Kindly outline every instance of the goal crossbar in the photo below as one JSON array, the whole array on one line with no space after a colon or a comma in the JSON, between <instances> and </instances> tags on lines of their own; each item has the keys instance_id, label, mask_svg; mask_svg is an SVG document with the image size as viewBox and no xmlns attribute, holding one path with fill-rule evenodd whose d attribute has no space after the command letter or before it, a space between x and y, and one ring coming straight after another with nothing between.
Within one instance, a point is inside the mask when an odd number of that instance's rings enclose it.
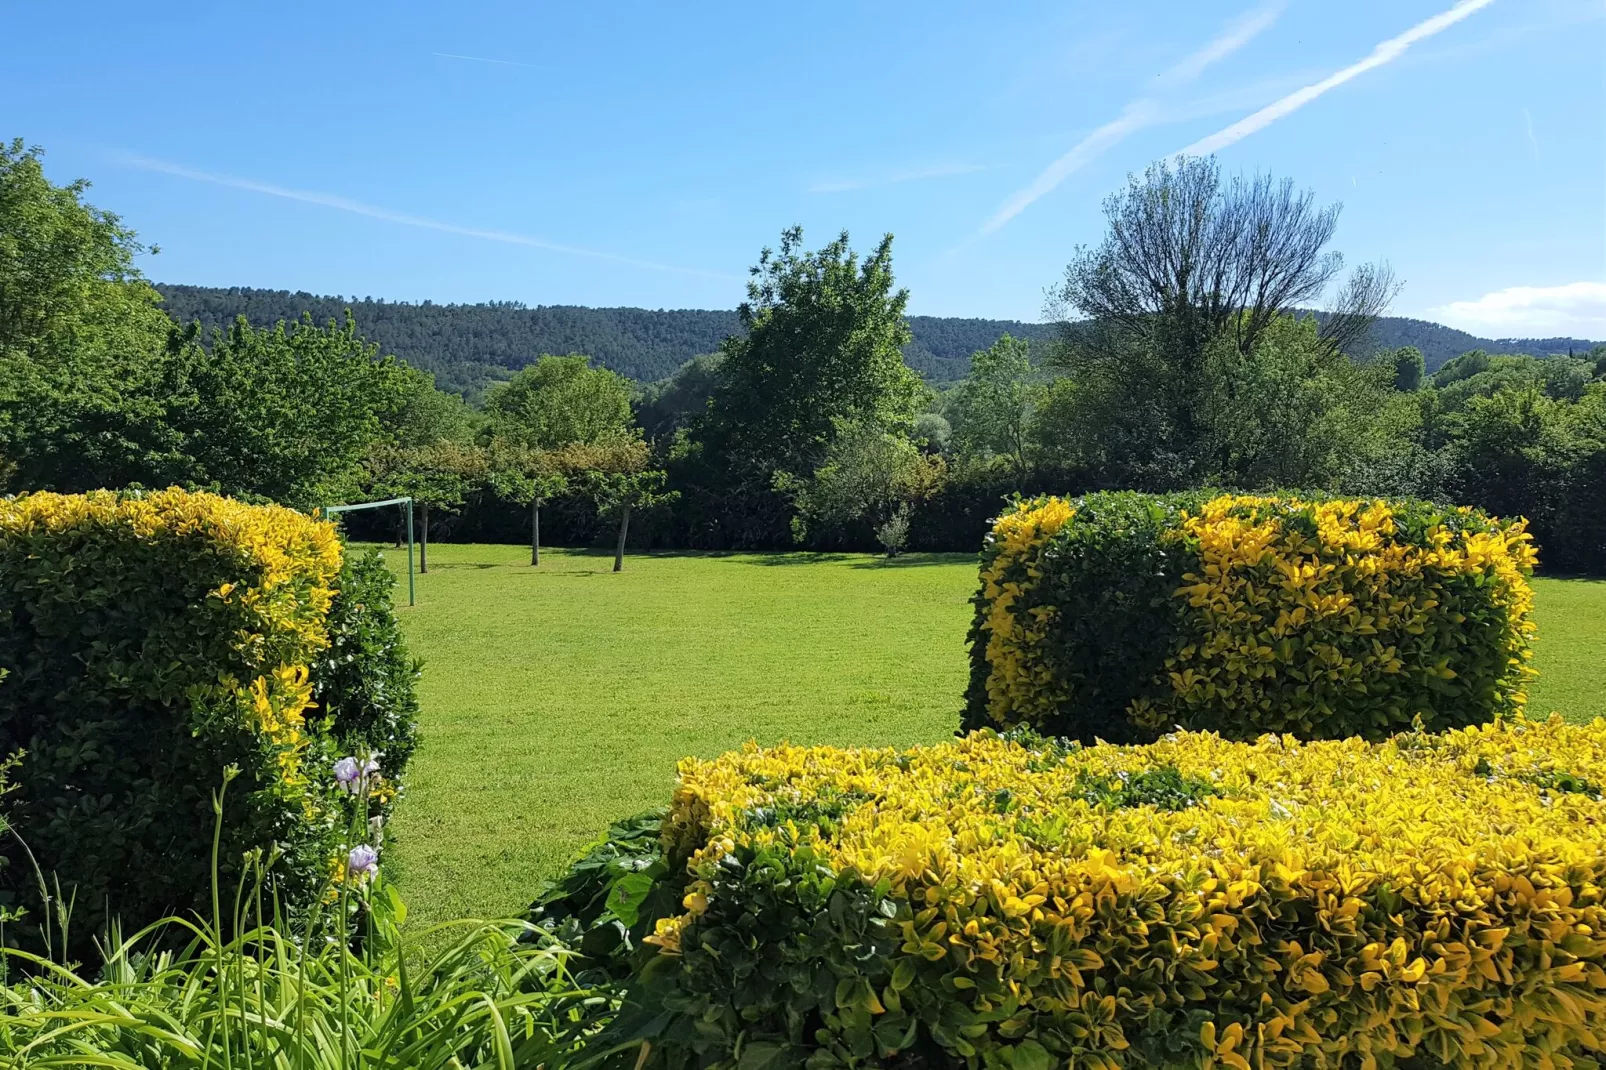
<instances>
[{"instance_id":1,"label":"goal crossbar","mask_svg":"<svg viewBox=\"0 0 1606 1070\"><path fill-rule=\"evenodd\" d=\"M413 520L413 498L404 496L368 502L328 506L323 509L324 516L330 517L349 512L393 506L399 506L405 521L406 537L408 553L408 582L409 606L416 605L416 596L414 562L415 554Z\"/></svg>"}]
</instances>

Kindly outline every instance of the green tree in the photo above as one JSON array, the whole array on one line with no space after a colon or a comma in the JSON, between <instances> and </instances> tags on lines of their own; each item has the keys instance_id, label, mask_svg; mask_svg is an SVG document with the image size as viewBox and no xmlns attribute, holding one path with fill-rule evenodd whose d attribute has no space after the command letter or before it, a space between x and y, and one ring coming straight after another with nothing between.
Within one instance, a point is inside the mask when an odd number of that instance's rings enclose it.
<instances>
[{"instance_id":1,"label":"green tree","mask_svg":"<svg viewBox=\"0 0 1606 1070\"><path fill-rule=\"evenodd\" d=\"M912 422L926 391L916 375L903 363L901 348L911 337L904 316L908 291L895 289L891 263L892 236L888 234L861 264L845 232L817 252L803 250L801 227L784 231L779 251L763 249L739 313L745 336L734 336L724 344L720 383L711 401L708 419L714 437L777 470L809 472L831 440L839 420L867 420L887 427Z\"/></svg>"},{"instance_id":2,"label":"green tree","mask_svg":"<svg viewBox=\"0 0 1606 1070\"><path fill-rule=\"evenodd\" d=\"M194 327L174 339L170 357L174 364L166 420L181 433L191 464L189 480L230 493L258 495L303 508L351 498L362 482L362 462L370 447L384 438L384 427L403 412L416 385L409 371L358 336L354 321L318 327L306 316L301 323L256 329L242 319L203 346Z\"/></svg>"},{"instance_id":3,"label":"green tree","mask_svg":"<svg viewBox=\"0 0 1606 1070\"><path fill-rule=\"evenodd\" d=\"M557 465L551 454L502 438L496 438L491 441L487 458L492 489L503 499L529 508L531 512L531 566L540 566L540 511L543 504L567 492L569 488L569 478Z\"/></svg>"},{"instance_id":4,"label":"green tree","mask_svg":"<svg viewBox=\"0 0 1606 1070\"><path fill-rule=\"evenodd\" d=\"M591 367L588 356L544 356L506 382L488 391L486 409L496 435L539 449L549 449L577 442L595 442L627 433L633 425L629 382L609 369Z\"/></svg>"},{"instance_id":5,"label":"green tree","mask_svg":"<svg viewBox=\"0 0 1606 1070\"><path fill-rule=\"evenodd\" d=\"M861 262L846 233L817 251L805 251L800 227L784 231L779 250L764 249L738 314L745 333L726 340L718 383L705 414L694 424L679 457L696 494L703 522L728 544L749 545L782 537L789 523L788 501L774 489L776 472L805 477L821 464L842 421L865 421L881 427L908 429L929 392L902 360L901 347L911 339L904 315L908 292L894 288L890 234Z\"/></svg>"},{"instance_id":6,"label":"green tree","mask_svg":"<svg viewBox=\"0 0 1606 1070\"><path fill-rule=\"evenodd\" d=\"M159 297L133 264L145 249L116 216L84 201L88 183L80 180L58 187L44 176L39 149L25 147L20 139L0 146L0 459L0 476L11 489L73 489L180 478L186 466L181 443L163 420L165 389L161 357L171 323L157 306Z\"/></svg>"},{"instance_id":7,"label":"green tree","mask_svg":"<svg viewBox=\"0 0 1606 1070\"><path fill-rule=\"evenodd\" d=\"M389 437L400 446L418 446L444 440L466 442L475 438L480 416L460 395L438 389L432 375L411 369L405 399L396 415L386 421Z\"/></svg>"},{"instance_id":8,"label":"green tree","mask_svg":"<svg viewBox=\"0 0 1606 1070\"><path fill-rule=\"evenodd\" d=\"M704 413L719 382L719 374L723 359L720 353L693 357L667 378L646 385L636 403L637 420L650 440L667 439L683 428L688 427Z\"/></svg>"},{"instance_id":9,"label":"green tree","mask_svg":"<svg viewBox=\"0 0 1606 1070\"><path fill-rule=\"evenodd\" d=\"M1442 388L1461 380L1470 378L1491 369L1492 357L1482 349L1474 349L1461 354L1442 365L1432 377L1432 385Z\"/></svg>"},{"instance_id":10,"label":"green tree","mask_svg":"<svg viewBox=\"0 0 1606 1070\"><path fill-rule=\"evenodd\" d=\"M992 346L973 355L969 374L947 397L945 409L953 425L953 440L961 457L968 460L1005 459L1018 479L1024 477L1029 468L1030 424L1039 389L1028 343L1005 334Z\"/></svg>"},{"instance_id":11,"label":"green tree","mask_svg":"<svg viewBox=\"0 0 1606 1070\"><path fill-rule=\"evenodd\" d=\"M432 508L439 512L451 513L461 508L470 493L487 480L489 474L485 450L475 445L443 440L428 445L405 447L383 444L372 449L368 458L368 469L373 493L381 497L412 497L420 515L419 568L421 573L428 573L427 555Z\"/></svg>"},{"instance_id":12,"label":"green tree","mask_svg":"<svg viewBox=\"0 0 1606 1070\"><path fill-rule=\"evenodd\" d=\"M930 453L946 453L950 447L953 437L952 423L938 412L927 412L919 415L915 420L912 435L915 442Z\"/></svg>"},{"instance_id":13,"label":"green tree","mask_svg":"<svg viewBox=\"0 0 1606 1070\"><path fill-rule=\"evenodd\" d=\"M1058 361L1078 384L1081 408L1113 432L1105 447L1121 470L1118 479L1158 476L1171 485L1197 482L1206 476L1204 409L1215 392L1211 355L1224 340L1246 358L1279 319L1320 298L1339 275L1343 257L1327 248L1336 227L1339 206L1317 207L1313 195L1267 177L1224 181L1213 158L1180 158L1154 165L1105 202L1106 236L1098 246L1077 251L1049 305L1063 325ZM1357 344L1398 289L1387 267L1361 266L1339 287L1332 310L1321 320L1319 343L1337 353Z\"/></svg>"},{"instance_id":14,"label":"green tree","mask_svg":"<svg viewBox=\"0 0 1606 1070\"><path fill-rule=\"evenodd\" d=\"M939 492L946 476L946 465L941 456L923 453L910 438L869 421L856 421L838 426L825 460L806 481L783 474L778 477L780 488L793 494L800 515L794 520L794 537L801 542L808 536L810 524L838 529L867 521L890 559L905 547L913 506Z\"/></svg>"},{"instance_id":15,"label":"green tree","mask_svg":"<svg viewBox=\"0 0 1606 1070\"><path fill-rule=\"evenodd\" d=\"M80 179L59 187L44 177L40 149L26 147L20 138L0 147L0 354L47 362L125 352L130 333L145 343L165 337L168 321L156 306L160 298L134 265L134 258L147 250L115 214L97 208L83 200L90 183Z\"/></svg>"},{"instance_id":16,"label":"green tree","mask_svg":"<svg viewBox=\"0 0 1606 1070\"><path fill-rule=\"evenodd\" d=\"M1371 448L1366 440L1385 425L1379 416L1394 399L1392 366L1358 364L1323 343L1313 317L1282 316L1263 329L1250 352L1243 352L1225 335L1211 348L1206 378L1208 393L1200 407L1202 440L1198 452L1205 480L1223 485L1251 488L1329 486L1349 469L1359 451Z\"/></svg>"},{"instance_id":17,"label":"green tree","mask_svg":"<svg viewBox=\"0 0 1606 1070\"><path fill-rule=\"evenodd\" d=\"M666 489L666 473L659 469L631 472L593 471L588 481L588 488L602 515L615 517L619 523L613 569L614 573L622 571L630 522L633 514L673 501L679 494Z\"/></svg>"},{"instance_id":18,"label":"green tree","mask_svg":"<svg viewBox=\"0 0 1606 1070\"><path fill-rule=\"evenodd\" d=\"M1425 360L1420 350L1414 347L1409 346L1398 349L1394 352L1391 359L1394 389L1404 392L1412 392L1420 389L1423 384L1425 376Z\"/></svg>"},{"instance_id":19,"label":"green tree","mask_svg":"<svg viewBox=\"0 0 1606 1070\"><path fill-rule=\"evenodd\" d=\"M667 473L651 466L651 450L643 440L633 437L615 437L591 443L576 442L544 454L544 462L553 471L584 488L602 515L616 519L619 524L614 565L614 572L621 572L632 514L675 500L679 493L666 490Z\"/></svg>"}]
</instances>

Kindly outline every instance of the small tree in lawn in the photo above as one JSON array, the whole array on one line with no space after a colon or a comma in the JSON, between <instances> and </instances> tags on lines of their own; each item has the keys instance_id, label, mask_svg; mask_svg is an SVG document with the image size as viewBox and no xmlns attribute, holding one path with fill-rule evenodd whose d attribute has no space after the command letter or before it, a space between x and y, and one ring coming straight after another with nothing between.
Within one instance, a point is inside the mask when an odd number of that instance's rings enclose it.
<instances>
[{"instance_id":1,"label":"small tree in lawn","mask_svg":"<svg viewBox=\"0 0 1606 1070\"><path fill-rule=\"evenodd\" d=\"M630 472L595 472L590 475L590 491L601 513L617 517L619 523L613 572L622 571L630 519L634 511L647 509L673 500L678 493L665 490L666 473L662 469Z\"/></svg>"},{"instance_id":2,"label":"small tree in lawn","mask_svg":"<svg viewBox=\"0 0 1606 1070\"><path fill-rule=\"evenodd\" d=\"M488 472L485 451L476 446L444 440L425 446L405 447L386 446L377 448L370 454L369 465L376 493L391 496L412 497L420 514L419 565L421 573L427 573L427 554L431 506L441 512L453 512L461 506L469 493L486 479Z\"/></svg>"},{"instance_id":3,"label":"small tree in lawn","mask_svg":"<svg viewBox=\"0 0 1606 1070\"><path fill-rule=\"evenodd\" d=\"M568 476L556 466L554 458L547 452L501 438L492 440L488 458L491 484L497 494L505 500L528 507L532 515L531 566L540 566L540 510L544 503L565 493L570 486Z\"/></svg>"},{"instance_id":4,"label":"small tree in lawn","mask_svg":"<svg viewBox=\"0 0 1606 1070\"><path fill-rule=\"evenodd\" d=\"M554 470L583 485L603 516L616 517L619 523L614 571L621 571L630 520L633 513L673 500L676 494L664 490L666 472L650 468L650 450L645 442L633 436L620 436L592 443L574 443L545 453L545 457Z\"/></svg>"}]
</instances>

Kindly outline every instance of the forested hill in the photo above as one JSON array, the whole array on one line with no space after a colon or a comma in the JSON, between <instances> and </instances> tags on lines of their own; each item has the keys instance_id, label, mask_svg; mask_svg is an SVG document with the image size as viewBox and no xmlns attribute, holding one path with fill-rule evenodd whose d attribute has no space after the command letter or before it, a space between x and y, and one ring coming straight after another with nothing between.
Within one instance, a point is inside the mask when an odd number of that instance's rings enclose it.
<instances>
[{"instance_id":1,"label":"forested hill","mask_svg":"<svg viewBox=\"0 0 1606 1070\"><path fill-rule=\"evenodd\" d=\"M1571 352L1581 356L1600 342L1568 337L1500 339L1483 338L1434 322L1401 317L1382 317L1374 325L1366 342L1372 351L1413 346L1423 353L1427 369L1431 373L1453 358L1470 350L1481 349L1491 354L1525 354L1535 356L1566 355Z\"/></svg>"},{"instance_id":2,"label":"forested hill","mask_svg":"<svg viewBox=\"0 0 1606 1070\"><path fill-rule=\"evenodd\" d=\"M527 307L510 301L468 305L357 300L278 290L157 284L172 318L183 323L198 319L206 327L225 325L242 313L256 326L297 319L307 311L320 323L340 316L349 306L363 335L414 366L434 373L440 387L473 396L543 354L582 353L632 379L645 382L664 378L693 356L713 352L724 338L740 329L733 310L662 310L560 306ZM1003 332L1034 340L1051 337L1053 325L1004 320L919 316L909 318L914 339L904 352L909 365L932 381L951 381L964 376L970 354L992 344ZM1468 349L1542 354L1588 348L1591 343L1571 338L1497 342L1420 320L1385 318L1376 325L1371 342L1377 349L1413 345L1423 351L1429 371Z\"/></svg>"},{"instance_id":3,"label":"forested hill","mask_svg":"<svg viewBox=\"0 0 1606 1070\"><path fill-rule=\"evenodd\" d=\"M473 394L544 354L582 353L629 378L645 382L665 378L693 356L714 352L725 337L741 329L735 310L661 310L559 306L528 307L503 302L469 305L395 303L372 299L354 300L289 291L158 284L170 316L183 324L197 319L206 327L226 325L241 313L258 326L298 318L306 311L320 324L350 308L363 335L412 365L434 373L441 388ZM920 316L910 318L914 339L904 353L911 367L935 382L963 378L971 353L991 345L1003 332L1036 340L1051 337L1053 326L1012 321Z\"/></svg>"}]
</instances>

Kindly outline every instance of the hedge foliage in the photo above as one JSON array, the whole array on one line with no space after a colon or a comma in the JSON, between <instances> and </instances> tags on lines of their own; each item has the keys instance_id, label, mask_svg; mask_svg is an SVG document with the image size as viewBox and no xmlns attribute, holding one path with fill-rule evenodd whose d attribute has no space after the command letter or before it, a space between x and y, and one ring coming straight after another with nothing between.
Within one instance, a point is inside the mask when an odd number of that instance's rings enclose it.
<instances>
[{"instance_id":1,"label":"hedge foliage","mask_svg":"<svg viewBox=\"0 0 1606 1070\"><path fill-rule=\"evenodd\" d=\"M997 520L982 555L964 728L1027 726L1056 737L1123 742L1152 740L1173 727L1216 731L1235 739L1288 731L1302 738L1384 737L1420 721L1432 731L1482 722L1523 710L1532 626L1529 575L1536 559L1524 523L1421 502L1214 495L1203 492L1156 496L1126 492L1021 501Z\"/></svg>"},{"instance_id":2,"label":"hedge foliage","mask_svg":"<svg viewBox=\"0 0 1606 1070\"><path fill-rule=\"evenodd\" d=\"M1208 733L1177 733L1151 745L1089 747L986 732L916 750L774 747L685 762L663 832L668 864L655 869L683 895L683 907L656 922L622 1017L609 1037L632 1065L645 1039L655 1066L789 1066L1184 1067L1597 1067L1606 1032L1606 721L1576 725L1512 720L1436 734L1304 743L1285 735L1243 744Z\"/></svg>"},{"instance_id":3,"label":"hedge foliage","mask_svg":"<svg viewBox=\"0 0 1606 1070\"><path fill-rule=\"evenodd\" d=\"M219 854L226 888L249 851L276 849L275 888L286 906L306 901L337 872L353 803L333 781L332 763L344 754L381 752L370 808L382 817L413 744L414 666L401 649L380 564L366 559L345 562L333 526L281 507L248 505L212 495L169 490L151 493L34 494L0 501L0 721L0 753L25 752L14 778L11 818L26 849L7 841L0 896L39 912L34 865L74 900L72 925L81 951L115 914L129 927L200 906L212 885L213 794L230 764L240 769L225 815Z\"/></svg>"}]
</instances>

